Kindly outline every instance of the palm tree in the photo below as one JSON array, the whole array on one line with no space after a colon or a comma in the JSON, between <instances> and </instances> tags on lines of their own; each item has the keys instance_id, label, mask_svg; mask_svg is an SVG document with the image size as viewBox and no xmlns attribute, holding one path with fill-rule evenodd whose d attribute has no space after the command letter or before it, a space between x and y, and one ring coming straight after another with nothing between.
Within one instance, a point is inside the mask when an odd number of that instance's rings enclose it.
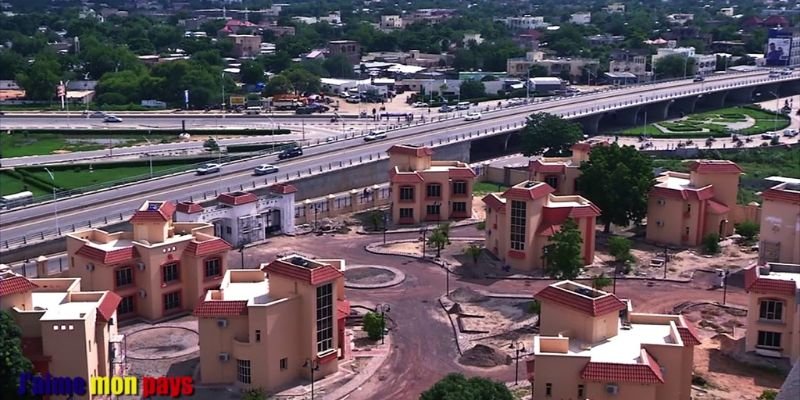
<instances>
[{"instance_id":1,"label":"palm tree","mask_svg":"<svg viewBox=\"0 0 800 400\"><path fill-rule=\"evenodd\" d=\"M437 228L438 229L434 229L428 239L428 245L431 247L435 247L437 251L437 258L441 257L440 256L441 248L442 250L447 243L448 245L448 239L446 235L441 230Z\"/></svg>"},{"instance_id":2,"label":"palm tree","mask_svg":"<svg viewBox=\"0 0 800 400\"><path fill-rule=\"evenodd\" d=\"M464 251L465 254L472 258L474 266L475 265L477 265L479 257L480 256L482 252L482 248L478 245L474 244L470 244Z\"/></svg>"}]
</instances>

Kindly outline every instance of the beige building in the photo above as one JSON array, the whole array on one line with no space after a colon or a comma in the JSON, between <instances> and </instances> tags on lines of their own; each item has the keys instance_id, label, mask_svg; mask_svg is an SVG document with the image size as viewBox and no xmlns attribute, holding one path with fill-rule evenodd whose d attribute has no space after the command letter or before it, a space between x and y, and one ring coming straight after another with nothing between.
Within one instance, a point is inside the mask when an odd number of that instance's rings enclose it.
<instances>
[{"instance_id":1,"label":"beige building","mask_svg":"<svg viewBox=\"0 0 800 400\"><path fill-rule=\"evenodd\" d=\"M274 260L258 269L228 271L219 288L207 292L193 313L199 320L200 354L200 377L203 384L234 384L243 388L261 388L269 392L278 390L301 378L311 379L311 368L317 365L313 379L317 379L338 371L338 359L345 355L346 341L344 335L345 318L349 313L349 304L344 297L344 260L318 260L294 254Z\"/></svg>"},{"instance_id":2,"label":"beige building","mask_svg":"<svg viewBox=\"0 0 800 400\"><path fill-rule=\"evenodd\" d=\"M759 259L760 263L772 262L800 264L800 184L791 182L782 182L761 193L762 203L760 230Z\"/></svg>"},{"instance_id":3,"label":"beige building","mask_svg":"<svg viewBox=\"0 0 800 400\"><path fill-rule=\"evenodd\" d=\"M535 297L540 303L540 334L533 338L533 360L528 361L528 374L533 384L533 399L581 399L658 400L691 400L691 384L694 348L700 341L693 326L680 315L641 314L632 312L630 303L621 300L614 295L572 281L563 281L551 285L537 293Z\"/></svg>"},{"instance_id":4,"label":"beige building","mask_svg":"<svg viewBox=\"0 0 800 400\"><path fill-rule=\"evenodd\" d=\"M730 220L732 216L731 210L736 207L739 179L742 171L734 162L723 160L696 160L689 163L690 173L666 172L656 178L656 182L649 194L646 233L647 240L657 243L681 246L696 246L702 243L703 237L711 233L716 233L723 237L731 235L734 227Z\"/></svg>"},{"instance_id":5,"label":"beige building","mask_svg":"<svg viewBox=\"0 0 800 400\"><path fill-rule=\"evenodd\" d=\"M553 196L554 188L543 182L525 181L510 188L500 195L493 193L482 198L486 208L486 235L485 248L512 268L529 272L544 267L545 246L549 244L549 237L559 231L561 224L570 218L575 221L582 235L582 254L585 265L591 264L594 258L596 217L600 215L600 210L591 202L580 196Z\"/></svg>"},{"instance_id":6,"label":"beige building","mask_svg":"<svg viewBox=\"0 0 800 400\"><path fill-rule=\"evenodd\" d=\"M596 146L607 146L609 142L598 140L589 140L584 142L576 143L571 148L573 154L569 157L542 157L535 160L529 161L528 167L529 173L529 180L537 181L546 183L555 189L555 194L562 195L570 195L578 193L578 186L577 179L581 173L579 168L582 163L588 161L591 149Z\"/></svg>"},{"instance_id":7,"label":"beige building","mask_svg":"<svg viewBox=\"0 0 800 400\"><path fill-rule=\"evenodd\" d=\"M261 35L234 34L231 34L227 37L233 40L233 54L237 57L255 57L260 55L262 39Z\"/></svg>"},{"instance_id":8,"label":"beige building","mask_svg":"<svg viewBox=\"0 0 800 400\"><path fill-rule=\"evenodd\" d=\"M389 156L392 210L392 221L396 224L417 224L425 222L470 218L472 214L473 187L476 174L467 164L457 161L432 161L433 150L428 147L421 147L409 145L394 145L388 151Z\"/></svg>"},{"instance_id":9,"label":"beige building","mask_svg":"<svg viewBox=\"0 0 800 400\"><path fill-rule=\"evenodd\" d=\"M70 234L66 237L70 268L62 275L81 278L82 285L89 290L112 290L122 298L118 311L119 319L139 317L145 320L154 321L182 314L193 309L201 295L207 290L218 287L227 268L226 256L231 246L221 238L213 236L214 225L206 223L173 223L173 216L176 206L170 202L146 201L130 220L133 232L108 233L98 229L91 229Z\"/></svg>"},{"instance_id":10,"label":"beige building","mask_svg":"<svg viewBox=\"0 0 800 400\"><path fill-rule=\"evenodd\" d=\"M124 358L123 337L117 333L116 310L121 300L119 296L109 291L81 291L81 280L76 278L54 278L30 279L6 270L0 273L0 310L8 311L22 331L22 352L33 364L35 373L67 377L82 377L88 382L90 376L110 376L124 374ZM88 395L75 398L88 399L93 397Z\"/></svg>"},{"instance_id":11,"label":"beige building","mask_svg":"<svg viewBox=\"0 0 800 400\"><path fill-rule=\"evenodd\" d=\"M745 288L749 292L748 315L746 339L746 350L768 357L787 357L793 363L800 360L800 315L800 264L790 264L768 263L763 266L753 266L745 270Z\"/></svg>"},{"instance_id":12,"label":"beige building","mask_svg":"<svg viewBox=\"0 0 800 400\"><path fill-rule=\"evenodd\" d=\"M349 40L334 40L328 42L327 48L330 57L341 55L345 57L351 65L355 65L359 64L361 60L361 46L357 41Z\"/></svg>"}]
</instances>

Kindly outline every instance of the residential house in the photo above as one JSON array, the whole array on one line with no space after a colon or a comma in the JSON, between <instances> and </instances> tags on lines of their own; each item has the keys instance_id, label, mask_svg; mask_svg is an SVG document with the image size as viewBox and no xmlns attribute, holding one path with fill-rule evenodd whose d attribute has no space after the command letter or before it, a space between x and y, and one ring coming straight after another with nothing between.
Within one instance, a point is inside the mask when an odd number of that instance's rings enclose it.
<instances>
[{"instance_id":1,"label":"residential house","mask_svg":"<svg viewBox=\"0 0 800 400\"><path fill-rule=\"evenodd\" d=\"M260 56L262 37L258 35L229 34L228 38L233 40L233 52L234 56L239 58Z\"/></svg>"},{"instance_id":2,"label":"residential house","mask_svg":"<svg viewBox=\"0 0 800 400\"><path fill-rule=\"evenodd\" d=\"M587 25L591 23L591 12L578 12L570 15L570 22L577 25Z\"/></svg>"},{"instance_id":3,"label":"residential house","mask_svg":"<svg viewBox=\"0 0 800 400\"><path fill-rule=\"evenodd\" d=\"M747 326L745 342L747 351L771 358L788 358L790 362L794 363L800 360L800 343L797 339L800 334L800 265L796 264L774 263L767 263L763 265L755 265L745 270L745 288L749 294Z\"/></svg>"},{"instance_id":4,"label":"residential house","mask_svg":"<svg viewBox=\"0 0 800 400\"><path fill-rule=\"evenodd\" d=\"M271 392L290 386L299 379L320 379L338 371L338 359L345 357L349 338L345 338L345 320L350 311L344 288L345 261L314 259L290 253L256 269L228 270L217 289L206 291L193 313L198 319L198 328L200 355L200 381L204 384L236 385L245 389L258 388Z\"/></svg>"},{"instance_id":5,"label":"residential house","mask_svg":"<svg viewBox=\"0 0 800 400\"><path fill-rule=\"evenodd\" d=\"M234 34L249 34L253 33L257 28L258 30L258 25L252 23L248 21L244 21L236 19L229 19L225 24L218 32L218 36L223 37Z\"/></svg>"},{"instance_id":6,"label":"residential house","mask_svg":"<svg viewBox=\"0 0 800 400\"><path fill-rule=\"evenodd\" d=\"M647 63L647 58L646 54L625 50L615 51L611 53L611 59L609 65L609 72L615 73L622 72L629 72L636 76L637 79L642 82L648 81L649 75L646 69Z\"/></svg>"},{"instance_id":7,"label":"residential house","mask_svg":"<svg viewBox=\"0 0 800 400\"><path fill-rule=\"evenodd\" d=\"M561 195L573 195L578 193L578 185L577 180L581 173L580 168L581 164L589 160L591 149L597 146L607 146L608 142L597 139L592 139L586 141L574 144L571 148L573 154L569 157L542 157L529 161L528 166L529 176L529 180L540 182L544 182L554 189L554 194Z\"/></svg>"},{"instance_id":8,"label":"residential house","mask_svg":"<svg viewBox=\"0 0 800 400\"><path fill-rule=\"evenodd\" d=\"M394 145L388 151L389 157L392 206L392 221L396 224L418 224L422 222L443 221L468 218L472 216L473 187L476 175L468 164L458 161L432 161L433 151L430 147L423 147L408 145Z\"/></svg>"},{"instance_id":9,"label":"residential house","mask_svg":"<svg viewBox=\"0 0 800 400\"><path fill-rule=\"evenodd\" d=\"M151 322L178 315L193 309L200 295L207 290L218 286L227 267L226 257L231 247L224 239L213 236L214 225L207 223L185 223L172 221L176 205L170 202L146 201L135 213L129 221L133 228L132 232L109 233L98 229L90 229L66 234L66 246L69 259L69 268L62 276L81 278L82 285L89 290L112 290L122 298L117 311L120 319L130 319L138 317Z\"/></svg>"},{"instance_id":10,"label":"residential house","mask_svg":"<svg viewBox=\"0 0 800 400\"><path fill-rule=\"evenodd\" d=\"M778 183L761 193L762 202L759 241L759 262L763 264L768 262L781 263L800 264L800 223L800 182L790 182Z\"/></svg>"},{"instance_id":11,"label":"residential house","mask_svg":"<svg viewBox=\"0 0 800 400\"><path fill-rule=\"evenodd\" d=\"M379 28L383 30L394 30L403 28L403 18L399 15L382 15L379 25Z\"/></svg>"},{"instance_id":12,"label":"residential house","mask_svg":"<svg viewBox=\"0 0 800 400\"><path fill-rule=\"evenodd\" d=\"M619 13L624 13L626 12L626 8L625 4L621 3L613 3L603 8L603 10L610 14Z\"/></svg>"},{"instance_id":13,"label":"residential house","mask_svg":"<svg viewBox=\"0 0 800 400\"><path fill-rule=\"evenodd\" d=\"M554 189L546 183L528 180L513 186L501 194L492 193L483 198L486 208L486 237L485 246L491 253L512 268L529 272L540 271L544 268L546 252L545 248L550 242L550 237L560 230L562 224L570 218L576 222L582 238L581 253L585 265L591 264L594 258L596 217L600 215L600 210L591 202L580 196L561 196L553 195Z\"/></svg>"},{"instance_id":14,"label":"residential house","mask_svg":"<svg viewBox=\"0 0 800 400\"><path fill-rule=\"evenodd\" d=\"M725 238L733 233L733 228L731 208L736 207L739 179L742 172L741 168L733 162L725 160L698 160L689 162L689 173L665 172L656 178L648 198L646 237L650 242L679 246L696 246L701 244L704 237L713 233Z\"/></svg>"},{"instance_id":15,"label":"residential house","mask_svg":"<svg viewBox=\"0 0 800 400\"><path fill-rule=\"evenodd\" d=\"M543 28L547 27L551 24L544 22L544 17L539 16L523 15L525 16L512 17L508 17L499 20L504 22L506 26L513 30L531 30Z\"/></svg>"},{"instance_id":16,"label":"residential house","mask_svg":"<svg viewBox=\"0 0 800 400\"><path fill-rule=\"evenodd\" d=\"M529 378L533 386L533 399L609 399L632 400L662 400L691 399L692 392L693 350L701 342L695 329L683 315L634 313L630 302L619 299L616 295L571 281L563 281L550 285L534 295L540 305L540 331L533 339L533 359L527 362Z\"/></svg>"},{"instance_id":17,"label":"residential house","mask_svg":"<svg viewBox=\"0 0 800 400\"><path fill-rule=\"evenodd\" d=\"M359 64L361 60L361 47L357 41L347 40L336 40L328 42L327 50L330 57L341 55L345 57L351 65L355 65Z\"/></svg>"}]
</instances>

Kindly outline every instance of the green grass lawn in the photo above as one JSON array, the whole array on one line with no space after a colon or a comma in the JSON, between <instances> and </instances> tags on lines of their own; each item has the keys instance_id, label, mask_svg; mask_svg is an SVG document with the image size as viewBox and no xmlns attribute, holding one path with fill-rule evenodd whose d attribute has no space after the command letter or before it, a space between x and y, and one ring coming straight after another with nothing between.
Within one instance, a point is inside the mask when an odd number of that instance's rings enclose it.
<instances>
[{"instance_id":1,"label":"green grass lawn","mask_svg":"<svg viewBox=\"0 0 800 400\"><path fill-rule=\"evenodd\" d=\"M108 184L135 177L148 178L150 171L148 164L140 166L124 166L109 168L92 168L91 173L88 165L79 165L69 169L52 171L57 185L62 190L76 189L101 184ZM39 185L24 181L18 176L13 176L8 173L0 173L0 195L5 195L27 190L32 191L36 196L50 193L50 186L42 187L44 182L50 182L50 178L46 171L40 168L26 168L30 173L39 180ZM190 170L196 167L196 163L189 161L183 161L170 164L153 165L153 174Z\"/></svg>"},{"instance_id":2,"label":"green grass lawn","mask_svg":"<svg viewBox=\"0 0 800 400\"><path fill-rule=\"evenodd\" d=\"M669 137L728 136L726 123L742 122L748 116L755 120L754 125L734 132L739 134L748 135L759 134L770 131L776 131L786 128L790 122L788 116L774 114L770 112L746 107L730 107L721 109L689 115L685 120L660 122L643 126L633 127L623 131L620 135L629 136L648 135L654 137ZM670 131L665 133L659 129L656 124Z\"/></svg>"},{"instance_id":3,"label":"green grass lawn","mask_svg":"<svg viewBox=\"0 0 800 400\"><path fill-rule=\"evenodd\" d=\"M497 184L489 182L475 182L473 189L473 194L476 196L482 196L491 193L496 192L500 192L505 191L508 187L501 184Z\"/></svg>"},{"instance_id":4,"label":"green grass lawn","mask_svg":"<svg viewBox=\"0 0 800 400\"><path fill-rule=\"evenodd\" d=\"M74 135L55 133L45 133L27 134L23 132L16 132L10 135L0 134L0 156L7 158L27 156L52 154L57 151L67 151L72 152L97 150L107 148L107 142L109 138L101 135ZM146 143L144 136L136 136L118 135L111 138L114 142L114 147L123 147ZM162 135L152 135L147 138L153 143L176 141L177 137Z\"/></svg>"}]
</instances>

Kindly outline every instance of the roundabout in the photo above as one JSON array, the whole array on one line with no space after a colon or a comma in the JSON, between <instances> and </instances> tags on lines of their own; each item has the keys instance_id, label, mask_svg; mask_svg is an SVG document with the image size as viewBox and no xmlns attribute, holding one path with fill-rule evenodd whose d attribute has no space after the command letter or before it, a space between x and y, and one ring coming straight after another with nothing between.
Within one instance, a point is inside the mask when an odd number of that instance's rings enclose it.
<instances>
[{"instance_id":1,"label":"roundabout","mask_svg":"<svg viewBox=\"0 0 800 400\"><path fill-rule=\"evenodd\" d=\"M347 267L345 271L345 287L353 289L368 289L385 288L395 286L401 283L405 280L405 274L401 271L392 267L376 265L353 265Z\"/></svg>"}]
</instances>

